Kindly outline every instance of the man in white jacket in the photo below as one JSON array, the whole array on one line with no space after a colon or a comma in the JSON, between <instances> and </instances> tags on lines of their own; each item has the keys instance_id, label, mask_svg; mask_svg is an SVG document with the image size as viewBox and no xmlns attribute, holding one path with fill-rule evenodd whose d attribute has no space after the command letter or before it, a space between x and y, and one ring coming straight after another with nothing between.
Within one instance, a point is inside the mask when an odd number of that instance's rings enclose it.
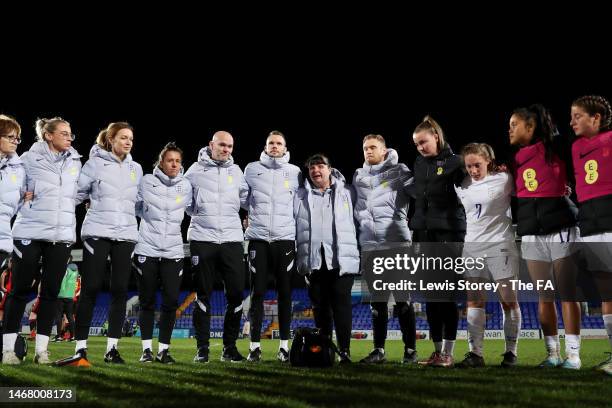
<instances>
[{"instance_id":1,"label":"man in white jacket","mask_svg":"<svg viewBox=\"0 0 612 408\"><path fill-rule=\"evenodd\" d=\"M412 173L405 164L398 162L398 154L394 149L388 148L382 135L369 134L363 140L364 166L356 170L353 179L353 183L357 196L355 207L355 217L359 225L359 240L362 252L363 264L368 265L365 261L374 250L397 250L408 247L412 241L407 222L408 202L407 188L412 184ZM415 363L417 358L416 347L416 333L415 314L413 306L407 299L407 294L394 292L395 310L399 321L404 343L404 363ZM374 338L374 348L368 356L361 360L362 363L382 363L386 360L384 348L386 338L388 319L387 298L390 294L385 294L384 299L376 299L371 302Z\"/></svg>"},{"instance_id":2,"label":"man in white jacket","mask_svg":"<svg viewBox=\"0 0 612 408\"><path fill-rule=\"evenodd\" d=\"M248 190L242 171L234 162L231 155L234 144L232 135L224 131L217 131L208 146L200 150L198 161L191 166L184 176L193 186L193 204L188 213L192 216L187 236L190 246L192 265L194 269L197 288L196 306L193 315L198 351L193 362L206 363L209 359L209 349L211 306L210 300L213 288L215 270L219 273L223 279L227 301L224 324L223 337L224 346L221 361L243 362L244 358L238 351L236 345L241 320L244 283L243 238L242 224L239 215L240 206L245 206Z\"/></svg>"},{"instance_id":3,"label":"man in white jacket","mask_svg":"<svg viewBox=\"0 0 612 408\"><path fill-rule=\"evenodd\" d=\"M251 342L247 360L253 362L260 361L261 357L260 343L263 314L263 302L270 275L275 277L278 296L278 308L280 335L280 342L277 359L282 362L289 361L289 350L288 346L291 318L291 272L293 268L295 255L295 221L293 215L293 200L298 187L301 172L298 167L289 163L290 154L287 150L285 137L280 131L271 131L267 138L265 146L259 161L250 163L245 169L245 178L249 188L248 208L249 221L245 236L249 243L249 267L251 278L251 306L250 310Z\"/></svg>"}]
</instances>

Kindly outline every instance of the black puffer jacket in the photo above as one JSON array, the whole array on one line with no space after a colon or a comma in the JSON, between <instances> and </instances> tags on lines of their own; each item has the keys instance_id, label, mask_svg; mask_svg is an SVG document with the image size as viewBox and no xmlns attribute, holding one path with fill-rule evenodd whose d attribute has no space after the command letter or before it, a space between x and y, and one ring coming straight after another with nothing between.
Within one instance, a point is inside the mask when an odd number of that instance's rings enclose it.
<instances>
[{"instance_id":1,"label":"black puffer jacket","mask_svg":"<svg viewBox=\"0 0 612 408\"><path fill-rule=\"evenodd\" d=\"M517 222L517 234L521 236L528 235L545 235L557 232L576 225L576 219L578 211L574 203L567 197L536 197L534 198L518 198Z\"/></svg>"},{"instance_id":2,"label":"black puffer jacket","mask_svg":"<svg viewBox=\"0 0 612 408\"><path fill-rule=\"evenodd\" d=\"M455 192L454 186L459 185L466 175L461 157L453 153L450 147L445 147L436 157L428 158L418 156L414 164L414 183L410 194L415 198L414 213L409 223L411 230L439 230L461 232L466 231L466 218L464 209Z\"/></svg>"},{"instance_id":3,"label":"black puffer jacket","mask_svg":"<svg viewBox=\"0 0 612 408\"><path fill-rule=\"evenodd\" d=\"M594 198L585 201L580 204L579 215L580 234L584 237L591 235L608 232L612 232L612 195L607 195Z\"/></svg>"}]
</instances>

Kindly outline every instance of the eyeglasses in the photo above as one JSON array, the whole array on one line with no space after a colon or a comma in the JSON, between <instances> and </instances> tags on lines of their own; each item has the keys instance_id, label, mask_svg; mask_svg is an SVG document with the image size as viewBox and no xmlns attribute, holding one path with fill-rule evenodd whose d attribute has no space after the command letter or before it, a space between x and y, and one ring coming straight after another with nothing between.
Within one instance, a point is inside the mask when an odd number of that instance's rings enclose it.
<instances>
[{"instance_id":1,"label":"eyeglasses","mask_svg":"<svg viewBox=\"0 0 612 408\"><path fill-rule=\"evenodd\" d=\"M59 131L61 132L53 132L60 135L66 139L71 139L69 140L74 141L76 137L76 135L75 134L64 131Z\"/></svg>"},{"instance_id":2,"label":"eyeglasses","mask_svg":"<svg viewBox=\"0 0 612 408\"><path fill-rule=\"evenodd\" d=\"M19 136L13 136L15 135L8 136L4 135L0 137L6 138L11 142L16 144L20 144L21 142L21 137Z\"/></svg>"}]
</instances>

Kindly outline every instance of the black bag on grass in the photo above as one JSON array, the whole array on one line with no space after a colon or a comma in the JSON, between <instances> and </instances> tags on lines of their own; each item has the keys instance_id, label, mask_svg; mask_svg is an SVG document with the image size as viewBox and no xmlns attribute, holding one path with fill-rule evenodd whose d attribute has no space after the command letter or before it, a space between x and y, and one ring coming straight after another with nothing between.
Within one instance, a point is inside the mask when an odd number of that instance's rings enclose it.
<instances>
[{"instance_id":1,"label":"black bag on grass","mask_svg":"<svg viewBox=\"0 0 612 408\"><path fill-rule=\"evenodd\" d=\"M19 359L24 360L27 354L28 349L28 345L26 340L22 335L18 334L17 337L15 344L15 353Z\"/></svg>"},{"instance_id":2,"label":"black bag on grass","mask_svg":"<svg viewBox=\"0 0 612 408\"><path fill-rule=\"evenodd\" d=\"M295 331L290 353L290 362L292 366L301 367L331 367L334 363L334 358L337 348L328 336L322 335L318 329L304 327L300 327Z\"/></svg>"}]
</instances>

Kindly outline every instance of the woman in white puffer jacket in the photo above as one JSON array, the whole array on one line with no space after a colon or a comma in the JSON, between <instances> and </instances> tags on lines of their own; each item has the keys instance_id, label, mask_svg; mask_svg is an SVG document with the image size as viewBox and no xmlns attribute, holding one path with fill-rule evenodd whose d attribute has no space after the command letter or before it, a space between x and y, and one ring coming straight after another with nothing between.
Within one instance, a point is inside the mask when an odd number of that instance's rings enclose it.
<instances>
[{"instance_id":1,"label":"woman in white puffer jacket","mask_svg":"<svg viewBox=\"0 0 612 408\"><path fill-rule=\"evenodd\" d=\"M139 285L140 314L139 318L143 351L140 362L152 362L154 358L152 352L152 342L156 293L161 280L162 295L161 314L159 325L159 352L154 360L166 364L175 363L169 352L169 346L174 325L183 268L184 253L181 226L186 208L192 204L192 188L190 183L183 175L182 161L183 151L173 143L168 143L160 153L152 174L145 175L141 183L137 206L137 215L141 218L138 243L135 249L135 266L138 273Z\"/></svg>"},{"instance_id":2,"label":"woman in white puffer jacket","mask_svg":"<svg viewBox=\"0 0 612 408\"><path fill-rule=\"evenodd\" d=\"M76 352L82 357L86 358L87 341L97 295L102 287L106 271L106 259L111 256L111 304L109 312L109 324L106 354L104 360L109 363L125 363L117 350L118 340L121 336L126 313L127 290L131 271L131 262L138 236L135 208L142 172L141 165L133 161L130 154L133 144L133 129L127 122L116 122L111 124L97 136L96 144L91 148L89 160L85 163L79 182L78 200L91 199L88 211L83 223L81 234L83 246L82 290L77 309L75 337L77 341Z\"/></svg>"},{"instance_id":3,"label":"woman in white puffer jacket","mask_svg":"<svg viewBox=\"0 0 612 408\"><path fill-rule=\"evenodd\" d=\"M14 353L14 344L21 327L21 321L35 275L39 274L41 258L43 272L40 291L40 307L37 321L38 329L34 362L40 364L49 364L48 341L54 321L57 298L72 246L76 240L75 200L77 192L77 182L81 169L80 154L71 146L74 139L69 122L58 117L50 119L39 119L36 123L37 140L21 158L26 172L27 200L20 208L12 229L13 243L13 271L11 281L12 288L5 305L3 345L3 364L18 364L22 361Z\"/></svg>"}]
</instances>

